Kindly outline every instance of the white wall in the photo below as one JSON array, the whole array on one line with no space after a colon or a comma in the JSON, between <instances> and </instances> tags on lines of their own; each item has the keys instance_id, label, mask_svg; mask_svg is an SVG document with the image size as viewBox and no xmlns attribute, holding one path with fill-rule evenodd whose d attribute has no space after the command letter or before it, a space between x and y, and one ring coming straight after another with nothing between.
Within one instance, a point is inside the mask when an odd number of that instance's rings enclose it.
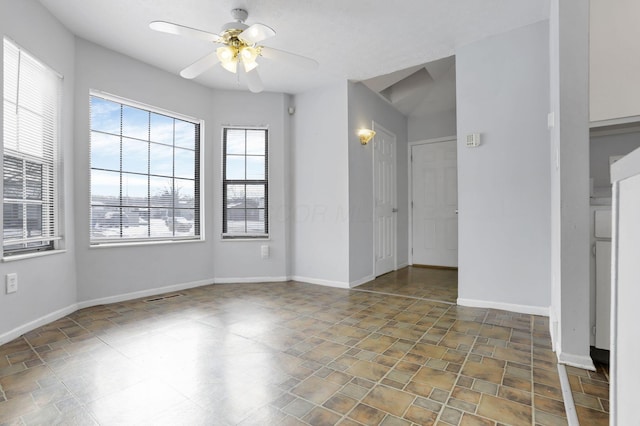
<instances>
[{"instance_id":1,"label":"white wall","mask_svg":"<svg viewBox=\"0 0 640 426\"><path fill-rule=\"evenodd\" d=\"M551 218L552 224L551 245L552 283L551 328L554 347L560 362L586 368L594 368L589 354L590 329L589 316L590 299L588 286L590 257L589 236L589 78L588 74L589 58L588 34L589 30L589 4L581 0L552 0L550 11L550 109L555 117L555 124L551 131Z\"/></svg>"},{"instance_id":2,"label":"white wall","mask_svg":"<svg viewBox=\"0 0 640 426\"><path fill-rule=\"evenodd\" d=\"M350 213L349 240L349 278L351 283L361 283L373 278L374 274L373 179L373 145L362 146L355 132L360 128L371 128L373 120L396 136L396 147L397 229L397 263L399 267L408 265L408 209L407 118L361 83L349 83L348 88L349 117L347 138L349 145L349 209Z\"/></svg>"},{"instance_id":3,"label":"white wall","mask_svg":"<svg viewBox=\"0 0 640 426\"><path fill-rule=\"evenodd\" d=\"M549 101L548 23L544 21L477 42L459 49L456 56L459 220L459 304L500 307L510 310L545 314L550 304L550 225L549 137L546 124ZM464 136L470 133L481 133L482 144L472 149L464 147Z\"/></svg>"},{"instance_id":4,"label":"white wall","mask_svg":"<svg viewBox=\"0 0 640 426\"><path fill-rule=\"evenodd\" d=\"M64 309L76 301L76 282L74 252L74 230L73 157L74 47L74 37L35 0L10 1L2 0L0 4L0 34L10 38L63 76L63 93L61 137L63 162L62 174L64 185L63 194L65 213L62 219L65 253L0 263L0 345L29 329L28 323L40 320L49 321L65 314ZM19 285L18 293L7 295L4 290L4 278L7 273L17 273ZM2 79L2 67L0 67L0 82Z\"/></svg>"},{"instance_id":5,"label":"white wall","mask_svg":"<svg viewBox=\"0 0 640 426\"><path fill-rule=\"evenodd\" d=\"M636 0L590 0L591 11L590 16L590 121L596 121L614 119L640 115L640 53L640 27L637 22L640 11L640 3Z\"/></svg>"},{"instance_id":6,"label":"white wall","mask_svg":"<svg viewBox=\"0 0 640 426\"><path fill-rule=\"evenodd\" d=\"M452 110L442 111L426 116L408 116L408 138L409 142L414 142L452 136L456 136L456 109Z\"/></svg>"},{"instance_id":7,"label":"white wall","mask_svg":"<svg viewBox=\"0 0 640 426\"><path fill-rule=\"evenodd\" d=\"M343 82L313 90L294 96L295 113L292 118L291 174L292 228L291 264L293 277L300 280L348 288L349 282L349 142L354 142L348 138L347 82Z\"/></svg>"}]
</instances>

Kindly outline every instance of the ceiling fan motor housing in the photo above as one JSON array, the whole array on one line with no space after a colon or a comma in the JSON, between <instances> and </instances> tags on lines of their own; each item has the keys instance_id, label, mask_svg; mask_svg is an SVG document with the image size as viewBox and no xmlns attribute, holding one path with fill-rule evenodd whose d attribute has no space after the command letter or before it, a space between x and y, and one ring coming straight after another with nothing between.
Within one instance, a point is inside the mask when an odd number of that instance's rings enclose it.
<instances>
[{"instance_id":1,"label":"ceiling fan motor housing","mask_svg":"<svg viewBox=\"0 0 640 426\"><path fill-rule=\"evenodd\" d=\"M248 12L245 9L237 8L231 10L231 16L236 21L227 23L222 26L221 33L231 30L240 30L240 32L249 27L244 23L248 16Z\"/></svg>"}]
</instances>

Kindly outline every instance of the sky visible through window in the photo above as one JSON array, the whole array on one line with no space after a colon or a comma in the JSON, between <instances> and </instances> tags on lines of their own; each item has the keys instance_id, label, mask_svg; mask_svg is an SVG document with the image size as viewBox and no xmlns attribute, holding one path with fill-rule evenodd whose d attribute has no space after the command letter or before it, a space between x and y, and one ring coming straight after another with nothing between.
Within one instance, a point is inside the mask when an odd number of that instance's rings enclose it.
<instances>
[{"instance_id":1,"label":"sky visible through window","mask_svg":"<svg viewBox=\"0 0 640 426\"><path fill-rule=\"evenodd\" d=\"M153 238L195 236L199 234L197 189L198 124L92 95L91 100L91 177L92 239Z\"/></svg>"}]
</instances>

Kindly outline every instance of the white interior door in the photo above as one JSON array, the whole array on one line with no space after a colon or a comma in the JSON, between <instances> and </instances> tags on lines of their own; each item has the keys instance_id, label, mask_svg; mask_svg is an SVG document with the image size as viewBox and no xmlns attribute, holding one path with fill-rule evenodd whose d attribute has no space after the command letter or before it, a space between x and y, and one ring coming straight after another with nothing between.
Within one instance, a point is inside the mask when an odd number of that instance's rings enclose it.
<instances>
[{"instance_id":1,"label":"white interior door","mask_svg":"<svg viewBox=\"0 0 640 426\"><path fill-rule=\"evenodd\" d=\"M455 140L415 145L411 147L412 191L412 254L413 264L452 267L457 267L458 263L457 179L457 152Z\"/></svg>"},{"instance_id":2,"label":"white interior door","mask_svg":"<svg viewBox=\"0 0 640 426\"><path fill-rule=\"evenodd\" d=\"M396 210L396 140L395 135L378 126L375 129L376 134L372 142L374 150L373 160L374 166L374 239L375 271L376 277L396 269Z\"/></svg>"}]
</instances>

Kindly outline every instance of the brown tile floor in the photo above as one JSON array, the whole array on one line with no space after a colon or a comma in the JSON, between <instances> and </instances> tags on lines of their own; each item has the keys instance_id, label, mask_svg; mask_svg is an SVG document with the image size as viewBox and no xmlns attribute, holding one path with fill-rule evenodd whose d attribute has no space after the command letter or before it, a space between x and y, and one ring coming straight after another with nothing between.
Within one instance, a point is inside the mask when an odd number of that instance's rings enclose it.
<instances>
[{"instance_id":1,"label":"brown tile floor","mask_svg":"<svg viewBox=\"0 0 640 426\"><path fill-rule=\"evenodd\" d=\"M605 426L609 424L609 384L608 367L601 365L596 365L597 371L593 372L572 367L567 367L568 376L577 413L581 426Z\"/></svg>"},{"instance_id":2,"label":"brown tile floor","mask_svg":"<svg viewBox=\"0 0 640 426\"><path fill-rule=\"evenodd\" d=\"M362 285L357 288L360 290L366 290L389 294L409 296L451 303L456 303L458 295L457 286L457 270L440 269L421 267L408 267L384 275L371 282Z\"/></svg>"},{"instance_id":3,"label":"brown tile floor","mask_svg":"<svg viewBox=\"0 0 640 426\"><path fill-rule=\"evenodd\" d=\"M486 309L466 308L448 303L355 290L344 290L292 282L280 283L216 285L189 290L158 300L138 300L83 309L0 347L0 424L155 425L360 425L564 425L566 421L554 355L550 348L547 318ZM585 393L596 378L575 373ZM395 277L422 275L414 270L395 272Z\"/></svg>"}]
</instances>

